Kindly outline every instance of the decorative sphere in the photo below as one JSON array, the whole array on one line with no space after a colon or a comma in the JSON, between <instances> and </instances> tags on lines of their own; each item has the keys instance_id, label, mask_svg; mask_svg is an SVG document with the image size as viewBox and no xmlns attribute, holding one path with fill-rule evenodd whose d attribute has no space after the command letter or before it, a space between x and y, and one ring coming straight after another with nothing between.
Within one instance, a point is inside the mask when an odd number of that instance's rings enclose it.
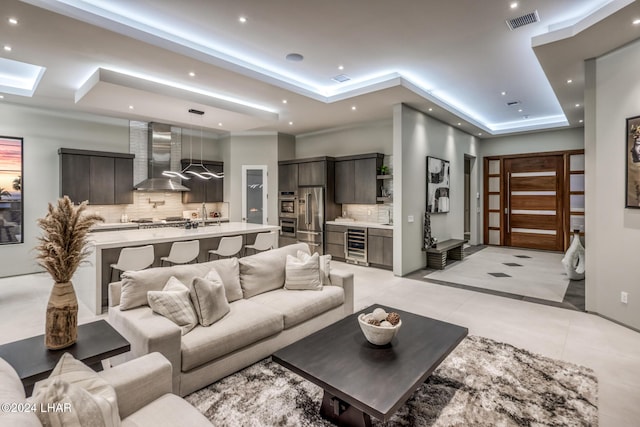
<instances>
[{"instance_id":1,"label":"decorative sphere","mask_svg":"<svg viewBox=\"0 0 640 427\"><path fill-rule=\"evenodd\" d=\"M380 308L376 308L373 312L373 316L376 320L381 321L386 320L387 316L387 314L384 309Z\"/></svg>"},{"instance_id":2,"label":"decorative sphere","mask_svg":"<svg viewBox=\"0 0 640 427\"><path fill-rule=\"evenodd\" d=\"M393 327L393 325L389 322L385 320L384 322L383 320L380 324L381 327Z\"/></svg>"}]
</instances>

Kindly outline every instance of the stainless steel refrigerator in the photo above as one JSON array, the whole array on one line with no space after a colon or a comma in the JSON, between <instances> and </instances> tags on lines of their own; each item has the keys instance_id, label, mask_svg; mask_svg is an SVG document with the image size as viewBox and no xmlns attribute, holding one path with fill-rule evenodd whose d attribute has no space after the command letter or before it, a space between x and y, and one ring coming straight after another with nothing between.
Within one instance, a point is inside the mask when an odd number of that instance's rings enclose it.
<instances>
[{"instance_id":1,"label":"stainless steel refrigerator","mask_svg":"<svg viewBox=\"0 0 640 427\"><path fill-rule=\"evenodd\" d=\"M298 208L297 241L304 242L309 245L311 253L317 252L323 256L324 214L324 187L300 187L298 190Z\"/></svg>"}]
</instances>

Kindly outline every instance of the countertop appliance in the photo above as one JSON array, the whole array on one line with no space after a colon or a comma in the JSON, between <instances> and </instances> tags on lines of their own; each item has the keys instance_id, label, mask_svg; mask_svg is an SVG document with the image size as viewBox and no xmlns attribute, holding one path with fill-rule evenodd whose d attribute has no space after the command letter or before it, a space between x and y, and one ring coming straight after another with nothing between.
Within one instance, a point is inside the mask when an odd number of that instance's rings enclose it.
<instances>
[{"instance_id":1,"label":"countertop appliance","mask_svg":"<svg viewBox=\"0 0 640 427\"><path fill-rule=\"evenodd\" d=\"M324 216L324 187L300 187L298 191L298 205L297 240L308 244L312 253L317 252L323 256Z\"/></svg>"}]
</instances>

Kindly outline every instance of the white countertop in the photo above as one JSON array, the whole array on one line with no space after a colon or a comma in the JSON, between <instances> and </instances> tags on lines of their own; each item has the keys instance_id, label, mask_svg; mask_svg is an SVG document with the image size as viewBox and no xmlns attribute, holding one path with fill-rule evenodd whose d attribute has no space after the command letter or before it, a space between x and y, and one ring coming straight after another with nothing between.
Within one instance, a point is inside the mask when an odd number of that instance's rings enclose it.
<instances>
[{"instance_id":1,"label":"white countertop","mask_svg":"<svg viewBox=\"0 0 640 427\"><path fill-rule=\"evenodd\" d=\"M98 249L150 244L164 242L207 238L279 230L279 226L254 224L239 222L230 222L217 225L211 225L194 229L174 228L174 227L109 231L97 233L93 233L89 235L89 244Z\"/></svg>"},{"instance_id":2,"label":"white countertop","mask_svg":"<svg viewBox=\"0 0 640 427\"><path fill-rule=\"evenodd\" d=\"M332 225L343 226L351 226L371 228L388 229L393 230L393 225L382 224L378 223L371 222L355 221L326 221L326 224Z\"/></svg>"},{"instance_id":3,"label":"white countertop","mask_svg":"<svg viewBox=\"0 0 640 427\"><path fill-rule=\"evenodd\" d=\"M138 224L137 223L129 222L124 223L118 222L114 222L116 223L99 223L90 228L92 229L90 230L104 230L122 228L138 228Z\"/></svg>"}]
</instances>

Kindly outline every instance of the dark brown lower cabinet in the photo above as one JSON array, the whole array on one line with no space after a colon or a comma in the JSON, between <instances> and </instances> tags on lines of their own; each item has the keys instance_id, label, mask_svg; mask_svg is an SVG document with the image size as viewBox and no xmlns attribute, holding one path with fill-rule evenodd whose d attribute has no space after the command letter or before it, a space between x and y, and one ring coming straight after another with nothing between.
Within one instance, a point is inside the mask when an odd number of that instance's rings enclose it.
<instances>
[{"instance_id":1,"label":"dark brown lower cabinet","mask_svg":"<svg viewBox=\"0 0 640 427\"><path fill-rule=\"evenodd\" d=\"M344 261L345 259L345 244L347 227L332 225L327 225L325 231L325 238L326 246L325 253L331 255L333 260Z\"/></svg>"},{"instance_id":2,"label":"dark brown lower cabinet","mask_svg":"<svg viewBox=\"0 0 640 427\"><path fill-rule=\"evenodd\" d=\"M368 263L373 266L389 269L393 269L393 230L373 228L368 228L367 249Z\"/></svg>"}]
</instances>

